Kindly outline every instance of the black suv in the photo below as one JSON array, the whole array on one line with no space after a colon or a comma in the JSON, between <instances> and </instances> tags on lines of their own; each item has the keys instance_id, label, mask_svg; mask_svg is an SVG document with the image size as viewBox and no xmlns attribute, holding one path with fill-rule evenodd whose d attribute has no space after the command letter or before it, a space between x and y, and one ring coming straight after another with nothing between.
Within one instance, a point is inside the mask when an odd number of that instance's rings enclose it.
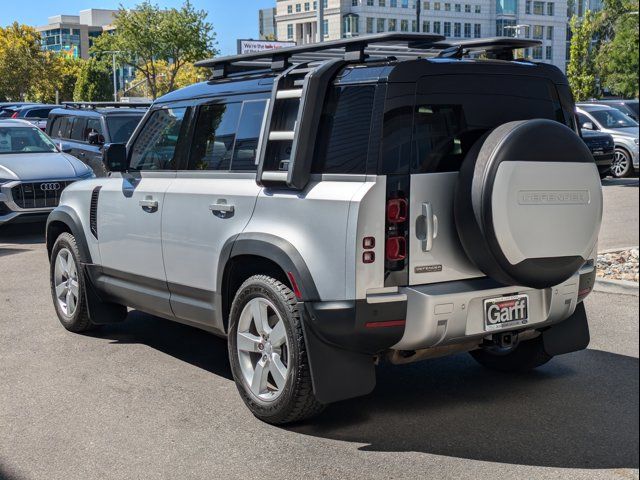
<instances>
[{"instance_id":1,"label":"black suv","mask_svg":"<svg viewBox=\"0 0 640 480\"><path fill-rule=\"evenodd\" d=\"M46 132L52 138L60 142L63 150L73 155L91 167L97 176L104 176L108 173L102 162L103 152L103 146L108 143L126 143L146 112L149 104L134 103L117 103L99 102L97 103L65 103L64 107L52 110L49 115Z\"/></svg>"}]
</instances>

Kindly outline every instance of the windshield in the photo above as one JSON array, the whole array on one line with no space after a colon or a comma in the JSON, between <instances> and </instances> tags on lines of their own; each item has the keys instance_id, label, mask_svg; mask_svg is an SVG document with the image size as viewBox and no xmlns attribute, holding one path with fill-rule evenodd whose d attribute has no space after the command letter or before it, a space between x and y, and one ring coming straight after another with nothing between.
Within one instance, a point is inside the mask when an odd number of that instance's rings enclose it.
<instances>
[{"instance_id":1,"label":"windshield","mask_svg":"<svg viewBox=\"0 0 640 480\"><path fill-rule=\"evenodd\" d=\"M57 148L53 142L38 128L18 127L0 127L0 154L11 154L41 152L58 152Z\"/></svg>"},{"instance_id":2,"label":"windshield","mask_svg":"<svg viewBox=\"0 0 640 480\"><path fill-rule=\"evenodd\" d=\"M108 116L106 120L110 136L111 143L127 143L132 134L142 117L142 114L138 115L114 116Z\"/></svg>"},{"instance_id":3,"label":"windshield","mask_svg":"<svg viewBox=\"0 0 640 480\"><path fill-rule=\"evenodd\" d=\"M589 112L604 129L615 129L622 128L637 127L638 123L618 110L611 108L612 109L593 110Z\"/></svg>"}]
</instances>

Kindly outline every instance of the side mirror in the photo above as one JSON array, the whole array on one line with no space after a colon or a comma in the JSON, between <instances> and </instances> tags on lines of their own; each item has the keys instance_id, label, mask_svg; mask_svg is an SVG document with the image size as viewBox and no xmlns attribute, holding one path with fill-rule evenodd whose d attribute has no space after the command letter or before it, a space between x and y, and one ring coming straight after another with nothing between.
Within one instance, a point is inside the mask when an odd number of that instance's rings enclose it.
<instances>
[{"instance_id":1,"label":"side mirror","mask_svg":"<svg viewBox=\"0 0 640 480\"><path fill-rule=\"evenodd\" d=\"M61 152L64 153L70 154L72 151L72 147L67 144L61 142L58 146Z\"/></svg>"},{"instance_id":2,"label":"side mirror","mask_svg":"<svg viewBox=\"0 0 640 480\"><path fill-rule=\"evenodd\" d=\"M87 139L87 140L90 145L100 145L104 143L104 139L102 135L97 132L93 131L88 134Z\"/></svg>"},{"instance_id":3,"label":"side mirror","mask_svg":"<svg viewBox=\"0 0 640 480\"><path fill-rule=\"evenodd\" d=\"M127 156L126 145L124 144L113 143L104 145L103 159L103 163L106 169L112 172L124 172L127 168Z\"/></svg>"},{"instance_id":4,"label":"side mirror","mask_svg":"<svg viewBox=\"0 0 640 480\"><path fill-rule=\"evenodd\" d=\"M585 122L582 124L582 128L588 130L596 130L595 126L593 122Z\"/></svg>"}]
</instances>

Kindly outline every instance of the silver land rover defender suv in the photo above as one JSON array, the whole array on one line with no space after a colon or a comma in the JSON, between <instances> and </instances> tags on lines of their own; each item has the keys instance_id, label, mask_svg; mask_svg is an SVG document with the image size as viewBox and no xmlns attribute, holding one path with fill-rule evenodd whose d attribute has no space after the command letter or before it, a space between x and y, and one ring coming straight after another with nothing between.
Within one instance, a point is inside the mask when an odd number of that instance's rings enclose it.
<instances>
[{"instance_id":1,"label":"silver land rover defender suv","mask_svg":"<svg viewBox=\"0 0 640 480\"><path fill-rule=\"evenodd\" d=\"M127 144L105 145L105 160L110 176L70 185L46 224L52 298L62 326L75 333L125 319L129 307L228 337L229 362L241 397L254 415L267 422L281 424L315 416L329 403L366 394L375 387L375 367L381 360L399 364L466 351L485 367L505 371L524 371L543 365L554 356L587 348L589 333L583 302L594 284L594 261L602 211L602 193L597 167L577 128L572 97L565 76L554 66L515 59L512 52L538 44L534 41L513 39L454 41L428 34L383 34L203 61L198 65L213 69L212 80L170 93L155 102Z\"/></svg>"}]
</instances>

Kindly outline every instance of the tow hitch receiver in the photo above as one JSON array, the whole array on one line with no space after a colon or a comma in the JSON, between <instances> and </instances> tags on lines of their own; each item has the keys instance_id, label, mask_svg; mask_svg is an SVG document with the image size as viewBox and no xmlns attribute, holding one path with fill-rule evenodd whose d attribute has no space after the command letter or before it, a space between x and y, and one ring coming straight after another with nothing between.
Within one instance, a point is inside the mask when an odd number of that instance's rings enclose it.
<instances>
[{"instance_id":1,"label":"tow hitch receiver","mask_svg":"<svg viewBox=\"0 0 640 480\"><path fill-rule=\"evenodd\" d=\"M490 340L485 339L483 346L486 348L511 349L515 348L518 344L519 340L518 332L502 332L500 333L493 334Z\"/></svg>"}]
</instances>

